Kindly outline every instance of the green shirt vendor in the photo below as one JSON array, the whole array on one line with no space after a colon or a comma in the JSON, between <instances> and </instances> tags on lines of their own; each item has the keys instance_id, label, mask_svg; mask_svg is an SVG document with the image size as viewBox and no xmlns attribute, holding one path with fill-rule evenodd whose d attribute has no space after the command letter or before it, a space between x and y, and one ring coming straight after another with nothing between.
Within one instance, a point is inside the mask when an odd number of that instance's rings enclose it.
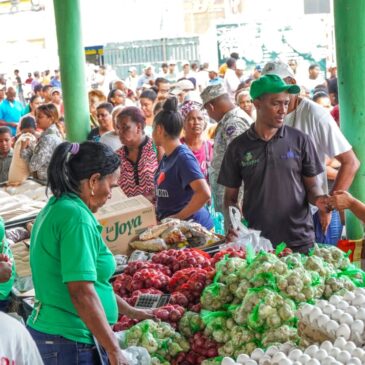
<instances>
[{"instance_id":1,"label":"green shirt vendor","mask_svg":"<svg viewBox=\"0 0 365 365\"><path fill-rule=\"evenodd\" d=\"M115 259L101 237L102 228L93 214L111 198L112 187L117 186L118 172L120 161L118 155L108 146L98 142L70 143L65 141L57 147L52 157L48 170L48 187L53 195L38 216L33 227L30 248L30 261L35 292L35 307L27 322L28 328L38 347L44 363L71 364L99 364L103 363L118 364L128 364L127 360L123 356L111 327L118 320L118 313L137 319L145 319L153 317L150 311L144 311L132 307L114 293L109 281L115 270Z\"/></svg>"},{"instance_id":2,"label":"green shirt vendor","mask_svg":"<svg viewBox=\"0 0 365 365\"><path fill-rule=\"evenodd\" d=\"M15 278L15 264L12 253L9 247L5 237L5 228L3 219L0 216L0 311L7 312L10 304L10 300L9 298Z\"/></svg>"}]
</instances>

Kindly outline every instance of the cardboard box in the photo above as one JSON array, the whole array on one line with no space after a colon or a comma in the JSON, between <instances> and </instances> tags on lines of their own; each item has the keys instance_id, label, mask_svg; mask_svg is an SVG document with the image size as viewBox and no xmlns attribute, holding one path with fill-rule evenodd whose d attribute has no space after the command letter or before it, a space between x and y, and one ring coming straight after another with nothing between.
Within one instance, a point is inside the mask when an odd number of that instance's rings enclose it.
<instances>
[{"instance_id":1,"label":"cardboard box","mask_svg":"<svg viewBox=\"0 0 365 365\"><path fill-rule=\"evenodd\" d=\"M95 216L103 227L102 237L114 255L115 254L128 254L129 248L128 244L136 238L146 228L157 224L156 220L155 209L151 202L142 196L139 196L131 198L125 198L119 195L119 199L115 197L113 202L109 202L99 209Z\"/></svg>"}]
</instances>

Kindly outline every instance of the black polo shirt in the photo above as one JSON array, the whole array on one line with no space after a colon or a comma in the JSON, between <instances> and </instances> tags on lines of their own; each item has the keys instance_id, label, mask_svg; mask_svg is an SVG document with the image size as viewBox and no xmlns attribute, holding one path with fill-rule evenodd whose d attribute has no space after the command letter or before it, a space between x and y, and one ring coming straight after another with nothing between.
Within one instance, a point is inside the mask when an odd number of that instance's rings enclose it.
<instances>
[{"instance_id":1,"label":"black polo shirt","mask_svg":"<svg viewBox=\"0 0 365 365\"><path fill-rule=\"evenodd\" d=\"M262 231L262 235L267 238L275 245L284 242L291 248L296 250L305 251L313 245L315 238L312 217L302 177L312 177L320 174L323 170L314 146L309 136L298 130L284 125L270 141L263 141L257 134L253 125L247 131L233 140L226 151L218 179L218 183L231 188L239 188L244 181L243 213L248 222L250 228Z\"/></svg>"}]
</instances>

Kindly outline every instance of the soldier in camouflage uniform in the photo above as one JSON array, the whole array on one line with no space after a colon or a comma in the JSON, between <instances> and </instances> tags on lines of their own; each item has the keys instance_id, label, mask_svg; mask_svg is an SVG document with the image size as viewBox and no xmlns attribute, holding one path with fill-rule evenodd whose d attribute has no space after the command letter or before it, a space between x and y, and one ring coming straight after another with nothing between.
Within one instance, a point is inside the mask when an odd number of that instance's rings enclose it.
<instances>
[{"instance_id":1,"label":"soldier in camouflage uniform","mask_svg":"<svg viewBox=\"0 0 365 365\"><path fill-rule=\"evenodd\" d=\"M217 181L224 155L229 144L238 136L245 132L249 127L251 118L241 109L232 103L227 92L222 85L210 85L201 93L201 97L204 107L207 111L209 117L217 121L218 125L215 132L213 157L209 171L209 177L215 209L217 211L223 213L225 220L225 229L228 230L229 224L228 212L224 210L224 195L225 187L217 183Z\"/></svg>"}]
</instances>

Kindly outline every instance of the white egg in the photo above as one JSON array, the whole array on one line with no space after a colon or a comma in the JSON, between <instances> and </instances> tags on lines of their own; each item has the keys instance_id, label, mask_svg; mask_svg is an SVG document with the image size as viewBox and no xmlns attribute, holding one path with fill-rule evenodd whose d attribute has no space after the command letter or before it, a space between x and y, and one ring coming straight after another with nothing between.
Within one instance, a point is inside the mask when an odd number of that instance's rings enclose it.
<instances>
[{"instance_id":1,"label":"white egg","mask_svg":"<svg viewBox=\"0 0 365 365\"><path fill-rule=\"evenodd\" d=\"M327 322L326 325L325 329L327 333L328 333L333 337L336 333L339 327L339 325L336 321L332 320L331 320Z\"/></svg>"},{"instance_id":2,"label":"white egg","mask_svg":"<svg viewBox=\"0 0 365 365\"><path fill-rule=\"evenodd\" d=\"M278 351L280 352L275 353L273 357L272 358L272 362L278 362L282 359L286 358L286 355L282 352Z\"/></svg>"},{"instance_id":3,"label":"white egg","mask_svg":"<svg viewBox=\"0 0 365 365\"><path fill-rule=\"evenodd\" d=\"M341 351L342 350L338 347L334 347L330 350L329 354L335 358L337 358L338 355Z\"/></svg>"},{"instance_id":4,"label":"white egg","mask_svg":"<svg viewBox=\"0 0 365 365\"><path fill-rule=\"evenodd\" d=\"M345 349L347 342L344 338L337 338L334 343L334 346L342 350Z\"/></svg>"},{"instance_id":5,"label":"white egg","mask_svg":"<svg viewBox=\"0 0 365 365\"><path fill-rule=\"evenodd\" d=\"M325 314L320 315L317 319L317 325L319 329L325 329L326 324L331 320L329 316Z\"/></svg>"},{"instance_id":6,"label":"white egg","mask_svg":"<svg viewBox=\"0 0 365 365\"><path fill-rule=\"evenodd\" d=\"M308 365L321 365L320 361L319 361L316 359L313 358L311 359L304 364Z\"/></svg>"},{"instance_id":7,"label":"white egg","mask_svg":"<svg viewBox=\"0 0 365 365\"><path fill-rule=\"evenodd\" d=\"M349 352L350 352L351 355L352 353L357 347L354 342L350 341L348 341L346 345L346 346L345 350Z\"/></svg>"},{"instance_id":8,"label":"white egg","mask_svg":"<svg viewBox=\"0 0 365 365\"><path fill-rule=\"evenodd\" d=\"M351 358L349 362L347 362L347 365L362 365L362 363L360 359L356 358L352 357L354 358Z\"/></svg>"},{"instance_id":9,"label":"white egg","mask_svg":"<svg viewBox=\"0 0 365 365\"><path fill-rule=\"evenodd\" d=\"M358 309L354 306L350 305L352 306L349 306L349 307L345 309L345 313L347 313L351 315L352 317L356 317L355 316L358 311Z\"/></svg>"},{"instance_id":10,"label":"white egg","mask_svg":"<svg viewBox=\"0 0 365 365\"><path fill-rule=\"evenodd\" d=\"M336 295L333 295L329 300L329 302L337 307L337 304L342 300L340 296Z\"/></svg>"},{"instance_id":11,"label":"white egg","mask_svg":"<svg viewBox=\"0 0 365 365\"><path fill-rule=\"evenodd\" d=\"M339 309L337 309L333 311L331 317L331 318L335 320L339 320L342 314L344 314L344 311Z\"/></svg>"},{"instance_id":12,"label":"white egg","mask_svg":"<svg viewBox=\"0 0 365 365\"><path fill-rule=\"evenodd\" d=\"M349 303L345 302L347 301L341 300L337 303L336 307L339 309L344 310L349 307Z\"/></svg>"},{"instance_id":13,"label":"white egg","mask_svg":"<svg viewBox=\"0 0 365 365\"><path fill-rule=\"evenodd\" d=\"M304 353L304 354L301 355L298 360L301 364L306 364L311 358L310 356Z\"/></svg>"},{"instance_id":14,"label":"white egg","mask_svg":"<svg viewBox=\"0 0 365 365\"><path fill-rule=\"evenodd\" d=\"M337 360L334 357L330 356L328 356L328 357L321 361L321 365L331 365Z\"/></svg>"},{"instance_id":15,"label":"white egg","mask_svg":"<svg viewBox=\"0 0 365 365\"><path fill-rule=\"evenodd\" d=\"M292 361L290 359L284 358L286 359L281 359L278 364L279 365L292 365Z\"/></svg>"},{"instance_id":16,"label":"white egg","mask_svg":"<svg viewBox=\"0 0 365 365\"><path fill-rule=\"evenodd\" d=\"M311 357L313 357L315 353L319 350L319 347L316 345L313 345L309 346L306 350L305 348L304 354L306 354L310 356Z\"/></svg>"},{"instance_id":17,"label":"white egg","mask_svg":"<svg viewBox=\"0 0 365 365\"><path fill-rule=\"evenodd\" d=\"M338 361L344 364L346 364L351 358L351 354L347 351L341 351L336 358Z\"/></svg>"},{"instance_id":18,"label":"white egg","mask_svg":"<svg viewBox=\"0 0 365 365\"><path fill-rule=\"evenodd\" d=\"M347 291L343 296L343 299L348 302L351 303L352 303L352 301L355 297L355 296L354 292Z\"/></svg>"},{"instance_id":19,"label":"white egg","mask_svg":"<svg viewBox=\"0 0 365 365\"><path fill-rule=\"evenodd\" d=\"M352 304L355 306L363 306L365 303L365 295L363 294L356 294L355 298L353 299Z\"/></svg>"},{"instance_id":20,"label":"white egg","mask_svg":"<svg viewBox=\"0 0 365 365\"><path fill-rule=\"evenodd\" d=\"M289 353L288 357L293 361L295 361L299 359L299 357L304 353L299 349L294 349Z\"/></svg>"},{"instance_id":21,"label":"white egg","mask_svg":"<svg viewBox=\"0 0 365 365\"><path fill-rule=\"evenodd\" d=\"M266 353L267 355L272 356L276 353L278 352L278 347L276 346L271 346L267 348Z\"/></svg>"},{"instance_id":22,"label":"white egg","mask_svg":"<svg viewBox=\"0 0 365 365\"><path fill-rule=\"evenodd\" d=\"M241 364L244 364L245 361L250 359L250 357L246 354L240 354L237 358L237 362Z\"/></svg>"},{"instance_id":23,"label":"white egg","mask_svg":"<svg viewBox=\"0 0 365 365\"><path fill-rule=\"evenodd\" d=\"M244 365L257 365L257 362L255 360L249 359L250 360L246 360L244 363Z\"/></svg>"},{"instance_id":24,"label":"white egg","mask_svg":"<svg viewBox=\"0 0 365 365\"><path fill-rule=\"evenodd\" d=\"M313 307L313 306L307 303L305 304L300 308L299 312L301 312L303 317L305 317L309 315Z\"/></svg>"},{"instance_id":25,"label":"white egg","mask_svg":"<svg viewBox=\"0 0 365 365\"><path fill-rule=\"evenodd\" d=\"M357 347L352 351L350 351L352 356L360 359L365 356L365 351L362 349Z\"/></svg>"},{"instance_id":26,"label":"white egg","mask_svg":"<svg viewBox=\"0 0 365 365\"><path fill-rule=\"evenodd\" d=\"M256 348L251 354L251 359L255 360L256 361L260 360L260 358L262 358L264 356L265 352L260 348Z\"/></svg>"},{"instance_id":27,"label":"white egg","mask_svg":"<svg viewBox=\"0 0 365 365\"><path fill-rule=\"evenodd\" d=\"M314 355L313 357L318 360L321 361L327 357L328 355L327 351L323 350L324 349L319 349Z\"/></svg>"},{"instance_id":28,"label":"white egg","mask_svg":"<svg viewBox=\"0 0 365 365\"><path fill-rule=\"evenodd\" d=\"M336 308L335 306L331 304L327 304L323 309L323 313L328 314L326 315L331 315L333 312L334 310L335 312Z\"/></svg>"},{"instance_id":29,"label":"white egg","mask_svg":"<svg viewBox=\"0 0 365 365\"><path fill-rule=\"evenodd\" d=\"M337 330L336 332L336 336L339 337L344 337L345 340L349 340L351 335L351 332L350 327L346 324L341 324Z\"/></svg>"},{"instance_id":30,"label":"white egg","mask_svg":"<svg viewBox=\"0 0 365 365\"><path fill-rule=\"evenodd\" d=\"M326 340L328 341L324 341L320 346L320 348L324 350L328 353L329 353L329 351L333 348L333 344L330 341Z\"/></svg>"},{"instance_id":31,"label":"white egg","mask_svg":"<svg viewBox=\"0 0 365 365\"><path fill-rule=\"evenodd\" d=\"M236 365L236 363L232 358L228 357L224 357L222 360L221 365Z\"/></svg>"},{"instance_id":32,"label":"white egg","mask_svg":"<svg viewBox=\"0 0 365 365\"><path fill-rule=\"evenodd\" d=\"M259 360L258 364L261 365L271 365L271 357L267 355L265 355Z\"/></svg>"},{"instance_id":33,"label":"white egg","mask_svg":"<svg viewBox=\"0 0 365 365\"><path fill-rule=\"evenodd\" d=\"M358 311L355 316L355 319L364 320L365 320L365 308L359 308Z\"/></svg>"},{"instance_id":34,"label":"white egg","mask_svg":"<svg viewBox=\"0 0 365 365\"><path fill-rule=\"evenodd\" d=\"M311 311L311 312L309 316L309 319L312 324L315 324L318 318L322 313L321 309L316 307Z\"/></svg>"},{"instance_id":35,"label":"white egg","mask_svg":"<svg viewBox=\"0 0 365 365\"><path fill-rule=\"evenodd\" d=\"M364 332L364 322L360 320L356 320L352 323L351 328L351 330L354 332L361 334Z\"/></svg>"},{"instance_id":36,"label":"white egg","mask_svg":"<svg viewBox=\"0 0 365 365\"><path fill-rule=\"evenodd\" d=\"M342 324L346 324L350 326L351 326L354 321L353 317L349 314L348 313L344 313L340 318L340 323Z\"/></svg>"},{"instance_id":37,"label":"white egg","mask_svg":"<svg viewBox=\"0 0 365 365\"><path fill-rule=\"evenodd\" d=\"M324 300L320 300L316 301L316 306L322 309L327 305L328 305L328 301Z\"/></svg>"},{"instance_id":38,"label":"white egg","mask_svg":"<svg viewBox=\"0 0 365 365\"><path fill-rule=\"evenodd\" d=\"M287 342L282 344L279 347L279 351L280 351L286 354L286 356L293 347L292 343Z\"/></svg>"},{"instance_id":39,"label":"white egg","mask_svg":"<svg viewBox=\"0 0 365 365\"><path fill-rule=\"evenodd\" d=\"M361 288L356 288L354 291L355 296L360 295L365 295L365 289Z\"/></svg>"}]
</instances>

